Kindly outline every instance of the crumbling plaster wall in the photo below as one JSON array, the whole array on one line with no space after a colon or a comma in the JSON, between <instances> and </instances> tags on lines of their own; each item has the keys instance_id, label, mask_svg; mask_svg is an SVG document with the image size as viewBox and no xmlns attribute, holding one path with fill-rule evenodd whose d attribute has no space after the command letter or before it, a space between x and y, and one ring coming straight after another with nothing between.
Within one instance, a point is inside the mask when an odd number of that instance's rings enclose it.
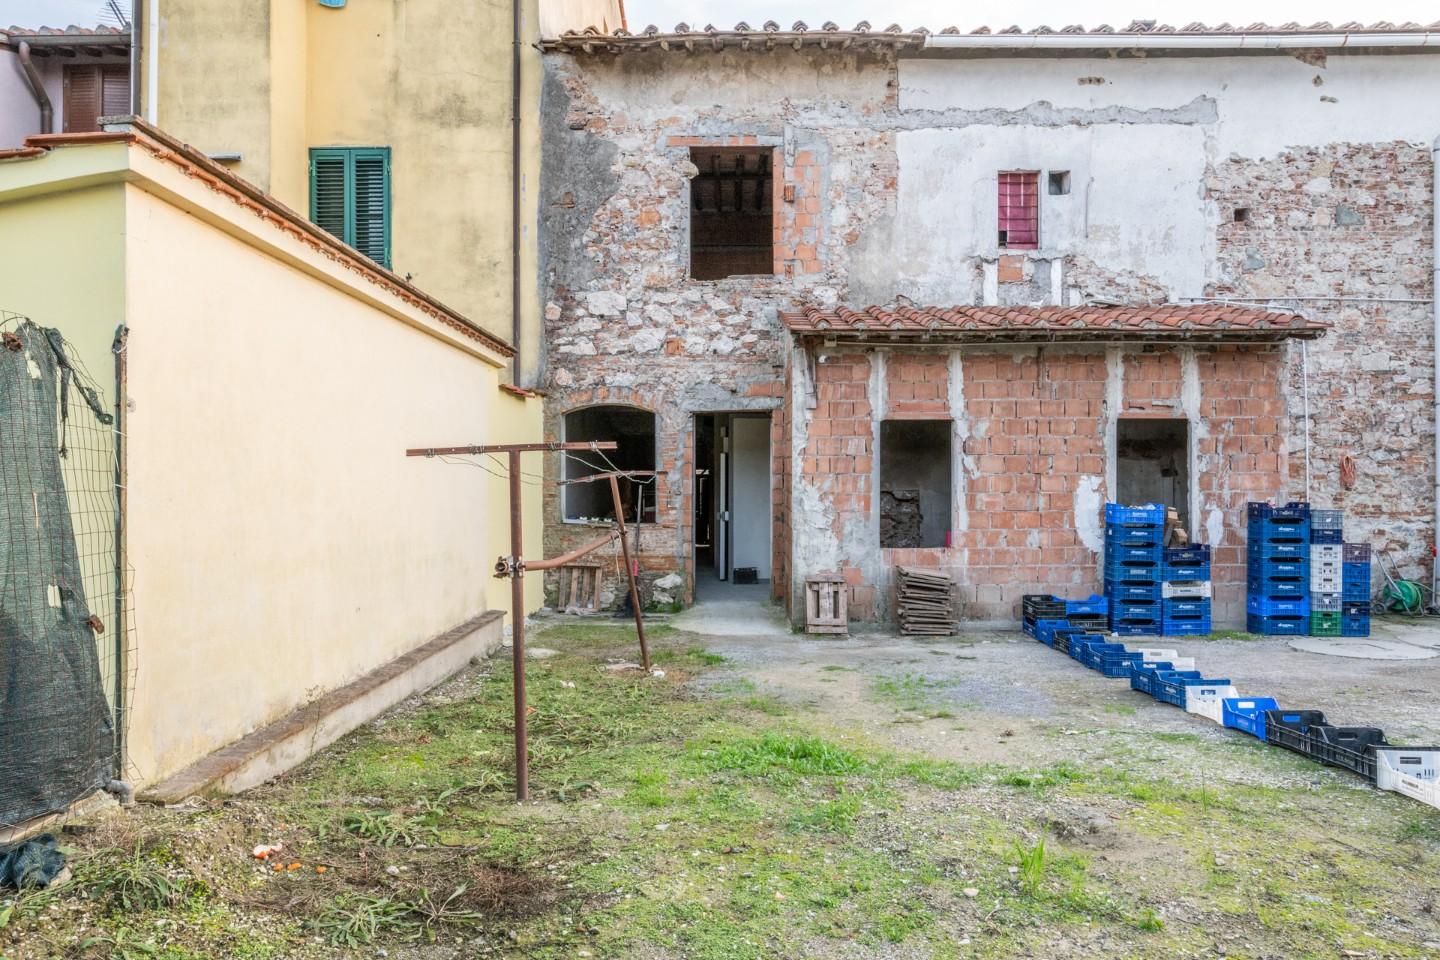
<instances>
[{"instance_id":1,"label":"crumbling plaster wall","mask_svg":"<svg viewBox=\"0 0 1440 960\"><path fill-rule=\"evenodd\" d=\"M642 532L642 563L648 571L689 572L692 513L693 413L710 411L779 410L785 385L787 339L777 314L802 302L836 303L845 296L845 253L867 224L893 205L895 165L891 135L870 128L866 119L893 106L893 63L878 55L779 52L762 57L736 53L687 57L573 58L555 53L546 58L541 229L547 356L547 433L558 437L564 412L591 403L629 403L657 413L659 524ZM688 278L689 153L691 146L756 146L774 149L777 184L774 212L777 240L776 275L693 281ZM593 536L593 530L560 522L559 498L552 494L547 509L547 553L559 552ZM786 463L782 442L771 444L778 468ZM783 420L773 427L776 441L785 435ZM789 565L779 563L777 590Z\"/></svg>"}]
</instances>

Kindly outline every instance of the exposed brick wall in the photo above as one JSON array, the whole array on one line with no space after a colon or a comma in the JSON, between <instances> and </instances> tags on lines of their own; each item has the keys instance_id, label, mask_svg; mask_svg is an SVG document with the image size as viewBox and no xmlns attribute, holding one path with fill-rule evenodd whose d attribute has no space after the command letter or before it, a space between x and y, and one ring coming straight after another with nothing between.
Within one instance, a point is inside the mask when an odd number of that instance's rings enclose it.
<instances>
[{"instance_id":1,"label":"exposed brick wall","mask_svg":"<svg viewBox=\"0 0 1440 960\"><path fill-rule=\"evenodd\" d=\"M950 348L938 346L922 354L884 350L828 352L814 366L814 404L801 424L804 442L792 533L796 583L808 573L841 573L850 585L855 619L886 619L894 605L893 568L904 563L948 570L956 580L962 618L979 621L1014 621L1025 592L1056 592L1078 595L1101 591L1102 504L1110 495L1113 422L1122 417L1173 417L1188 420L1196 454L1196 540L1216 545L1217 619L1230 624L1243 618L1246 502L1274 497L1286 483L1284 416L1285 350L1276 347ZM871 495L877 473L876 424L885 418L948 418L955 414L961 455L951 484L958 505L949 548L882 549Z\"/></svg>"}]
</instances>

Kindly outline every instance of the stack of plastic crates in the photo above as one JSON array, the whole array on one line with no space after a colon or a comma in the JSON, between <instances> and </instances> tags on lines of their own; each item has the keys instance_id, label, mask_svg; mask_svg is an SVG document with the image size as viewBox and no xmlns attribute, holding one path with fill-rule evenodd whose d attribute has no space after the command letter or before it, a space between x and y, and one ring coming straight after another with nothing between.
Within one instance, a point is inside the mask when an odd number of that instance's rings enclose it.
<instances>
[{"instance_id":1,"label":"stack of plastic crates","mask_svg":"<svg viewBox=\"0 0 1440 960\"><path fill-rule=\"evenodd\" d=\"M1161 591L1165 508L1158 504L1128 507L1108 502L1105 508L1106 525L1104 578L1105 594L1109 601L1109 627L1112 632L1123 635L1159 635L1162 629Z\"/></svg>"},{"instance_id":2,"label":"stack of plastic crates","mask_svg":"<svg viewBox=\"0 0 1440 960\"><path fill-rule=\"evenodd\" d=\"M1164 548L1162 556L1162 632L1165 636L1210 634L1212 596L1210 547L1204 544L1177 548Z\"/></svg>"},{"instance_id":3,"label":"stack of plastic crates","mask_svg":"<svg viewBox=\"0 0 1440 960\"><path fill-rule=\"evenodd\" d=\"M1252 502L1248 506L1247 591L1247 629L1252 633L1267 635L1304 635L1309 631L1310 597L1309 557L1310 545L1310 506L1306 503L1291 503L1279 508L1268 503Z\"/></svg>"},{"instance_id":4,"label":"stack of plastic crates","mask_svg":"<svg viewBox=\"0 0 1440 960\"><path fill-rule=\"evenodd\" d=\"M1371 548L1369 544L1345 543L1342 547L1342 598L1340 624L1340 635L1350 637L1370 636L1371 588Z\"/></svg>"},{"instance_id":5,"label":"stack of plastic crates","mask_svg":"<svg viewBox=\"0 0 1440 960\"><path fill-rule=\"evenodd\" d=\"M1312 510L1310 516L1310 633L1315 636L1341 636L1342 594L1343 510Z\"/></svg>"},{"instance_id":6,"label":"stack of plastic crates","mask_svg":"<svg viewBox=\"0 0 1440 960\"><path fill-rule=\"evenodd\" d=\"M1025 595L1022 599L1022 630L1027 636L1036 637L1036 626L1039 620L1063 620L1065 615L1065 600L1049 595Z\"/></svg>"}]
</instances>

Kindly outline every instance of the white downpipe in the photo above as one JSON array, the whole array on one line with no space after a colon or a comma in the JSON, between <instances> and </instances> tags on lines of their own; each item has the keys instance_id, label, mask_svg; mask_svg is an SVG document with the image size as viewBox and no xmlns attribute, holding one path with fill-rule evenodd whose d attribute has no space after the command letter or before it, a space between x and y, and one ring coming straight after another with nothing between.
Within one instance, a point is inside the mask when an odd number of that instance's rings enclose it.
<instances>
[{"instance_id":1,"label":"white downpipe","mask_svg":"<svg viewBox=\"0 0 1440 960\"><path fill-rule=\"evenodd\" d=\"M1437 596L1433 591L1440 586L1440 136L1432 144L1432 301L1434 362L1435 426L1435 448L1434 533L1432 539L1432 598Z\"/></svg>"},{"instance_id":2,"label":"white downpipe","mask_svg":"<svg viewBox=\"0 0 1440 960\"><path fill-rule=\"evenodd\" d=\"M145 26L147 35L146 46L147 79L146 84L145 118L150 124L158 126L159 39L159 14L160 0L148 0Z\"/></svg>"},{"instance_id":3,"label":"white downpipe","mask_svg":"<svg viewBox=\"0 0 1440 960\"><path fill-rule=\"evenodd\" d=\"M928 49L1004 48L1013 49L1258 49L1420 47L1440 45L1440 33L1426 32L1387 33L1200 34L1194 35L1153 33L1139 34L1116 33L1112 34L944 34L927 36L924 46Z\"/></svg>"}]
</instances>

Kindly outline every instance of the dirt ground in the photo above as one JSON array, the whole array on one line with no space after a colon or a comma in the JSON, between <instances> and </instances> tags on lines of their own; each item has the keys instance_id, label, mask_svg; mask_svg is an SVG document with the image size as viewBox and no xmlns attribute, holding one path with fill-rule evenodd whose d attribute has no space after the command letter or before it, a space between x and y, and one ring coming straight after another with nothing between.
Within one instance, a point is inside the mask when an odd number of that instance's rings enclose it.
<instances>
[{"instance_id":1,"label":"dirt ground","mask_svg":"<svg viewBox=\"0 0 1440 960\"><path fill-rule=\"evenodd\" d=\"M1440 956L1440 812L1130 691L1018 633L989 631L930 641L873 635L834 640L782 634L715 636L656 626L657 677L628 667L634 644L625 626L563 620L543 623L532 642L555 653L531 660L533 804L510 801L508 661L489 659L362 729L286 777L242 797L122 813L66 834L76 878L61 890L0 903L0 958L388 957L433 960L490 957L758 960L762 958L1259 958ZM1326 712L1335 723L1381 725L1393 743L1440 743L1440 657L1402 662L1301 653L1282 640L1241 636L1160 641L1249 694ZM252 860L253 844L285 842L280 865Z\"/></svg>"}]
</instances>

